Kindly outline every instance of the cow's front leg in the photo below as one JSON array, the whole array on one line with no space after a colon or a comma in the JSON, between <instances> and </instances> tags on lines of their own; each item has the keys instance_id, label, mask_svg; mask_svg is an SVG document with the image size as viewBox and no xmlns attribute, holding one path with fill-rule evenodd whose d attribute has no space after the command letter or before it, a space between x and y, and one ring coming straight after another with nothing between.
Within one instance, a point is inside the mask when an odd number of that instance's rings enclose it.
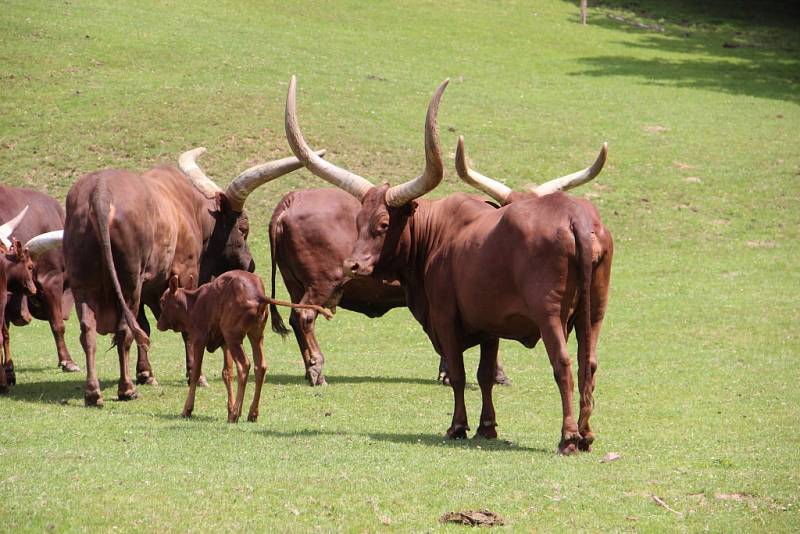
<instances>
[{"instance_id":1,"label":"cow's front leg","mask_svg":"<svg viewBox=\"0 0 800 534\"><path fill-rule=\"evenodd\" d=\"M482 408L479 427L476 434L484 437L488 439L493 439L497 437L495 412L493 404L492 393L492 389L495 383L499 340L493 339L480 344L480 358L477 376L481 391L482 397Z\"/></svg>"},{"instance_id":2,"label":"cow's front leg","mask_svg":"<svg viewBox=\"0 0 800 534\"><path fill-rule=\"evenodd\" d=\"M142 385L148 385L157 386L158 384L151 366L149 359L149 351L147 348L137 345L136 383ZM144 305L141 305L139 311L137 321L149 338L151 333L150 325L145 313Z\"/></svg>"},{"instance_id":3,"label":"cow's front leg","mask_svg":"<svg viewBox=\"0 0 800 534\"><path fill-rule=\"evenodd\" d=\"M581 437L573 413L573 390L574 386L571 369L571 362L567 348L563 325L558 317L551 317L546 324L540 330L553 370L555 380L558 386L561 398L563 418L561 437L558 448L559 454L569 455L578 451L577 447Z\"/></svg>"},{"instance_id":4,"label":"cow's front leg","mask_svg":"<svg viewBox=\"0 0 800 534\"><path fill-rule=\"evenodd\" d=\"M129 370L129 352L133 340L133 336L127 326L120 329L115 335L115 342L117 347L120 371L120 376L118 384L118 399L121 401L133 400L138 398L138 392L132 380Z\"/></svg>"},{"instance_id":5,"label":"cow's front leg","mask_svg":"<svg viewBox=\"0 0 800 534\"><path fill-rule=\"evenodd\" d=\"M185 353L185 361L187 382L191 382L191 376L194 365L194 352L189 343L187 334L183 333ZM208 387L208 382L201 369L201 373L198 379L197 385L200 387Z\"/></svg>"}]
</instances>

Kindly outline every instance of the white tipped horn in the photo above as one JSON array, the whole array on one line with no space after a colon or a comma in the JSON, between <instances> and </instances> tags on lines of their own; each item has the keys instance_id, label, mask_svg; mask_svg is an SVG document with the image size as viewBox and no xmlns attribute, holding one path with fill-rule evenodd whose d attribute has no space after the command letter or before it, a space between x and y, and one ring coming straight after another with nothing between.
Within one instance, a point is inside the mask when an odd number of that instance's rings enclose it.
<instances>
[{"instance_id":1,"label":"white tipped horn","mask_svg":"<svg viewBox=\"0 0 800 534\"><path fill-rule=\"evenodd\" d=\"M484 192L502 205L507 201L508 197L512 192L512 189L501 183L495 180L485 176L475 171L469 166L464 146L464 140L463 136L459 136L456 152L455 166L458 174L461 179L479 190Z\"/></svg>"},{"instance_id":2,"label":"white tipped horn","mask_svg":"<svg viewBox=\"0 0 800 534\"><path fill-rule=\"evenodd\" d=\"M286 157L286 158L275 160L251 167L243 172L236 178L231 183L227 188L225 193L230 202L233 210L239 212L243 210L246 199L255 189L264 184L283 175L303 167L303 163L297 157ZM324 149L316 152L320 157L324 156L326 151Z\"/></svg>"},{"instance_id":3,"label":"white tipped horn","mask_svg":"<svg viewBox=\"0 0 800 534\"><path fill-rule=\"evenodd\" d=\"M607 159L608 147L608 143L604 142L602 147L594 163L589 167L580 171L551 180L533 189L540 197L558 191L565 191L589 182L597 176L602 170Z\"/></svg>"},{"instance_id":4,"label":"white tipped horn","mask_svg":"<svg viewBox=\"0 0 800 534\"><path fill-rule=\"evenodd\" d=\"M411 181L389 188L386 194L386 201L388 205L395 207L401 206L408 202L425 194L435 188L441 181L443 177L443 166L439 138L438 122L437 118L440 101L443 93L449 83L449 79L445 79L437 88L430 102L426 116L425 129L425 147L426 165L422 174Z\"/></svg>"},{"instance_id":5,"label":"white tipped horn","mask_svg":"<svg viewBox=\"0 0 800 534\"><path fill-rule=\"evenodd\" d=\"M0 226L0 240L7 248L11 247L10 237L16 229L24 217L30 206L26 205L17 216Z\"/></svg>"},{"instance_id":6,"label":"white tipped horn","mask_svg":"<svg viewBox=\"0 0 800 534\"><path fill-rule=\"evenodd\" d=\"M178 165L182 172L184 172L196 188L205 196L210 199L215 198L216 194L223 190L211 180L200 168L196 161L196 159L203 155L206 151L206 147L199 147L183 153L179 158Z\"/></svg>"},{"instance_id":7,"label":"white tipped horn","mask_svg":"<svg viewBox=\"0 0 800 534\"><path fill-rule=\"evenodd\" d=\"M29 240L25 245L33 259L37 258L48 251L61 246L63 241L63 230L57 230L38 235Z\"/></svg>"},{"instance_id":8,"label":"white tipped horn","mask_svg":"<svg viewBox=\"0 0 800 534\"><path fill-rule=\"evenodd\" d=\"M313 174L351 194L361 200L373 186L370 182L362 177L328 162L313 152L304 139L298 124L296 108L296 76L292 75L289 85L285 111L285 128L287 139L293 153Z\"/></svg>"}]
</instances>

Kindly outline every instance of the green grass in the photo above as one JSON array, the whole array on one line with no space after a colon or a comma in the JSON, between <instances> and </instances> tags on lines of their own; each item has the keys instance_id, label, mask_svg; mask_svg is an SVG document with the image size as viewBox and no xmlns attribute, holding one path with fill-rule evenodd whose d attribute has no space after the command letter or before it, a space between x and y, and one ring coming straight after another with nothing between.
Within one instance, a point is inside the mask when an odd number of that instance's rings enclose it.
<instances>
[{"instance_id":1,"label":"green grass","mask_svg":"<svg viewBox=\"0 0 800 534\"><path fill-rule=\"evenodd\" d=\"M450 421L452 393L434 383L437 360L422 330L405 309L375 321L344 311L319 329L330 387L307 388L294 341L267 338L269 371L259 423L226 425L219 353L204 360L212 386L199 392L193 420L179 418L185 394L179 336L155 332L153 364L161 386L141 389L141 400L115 403L117 367L115 351L101 353L99 370L107 405L102 411L82 408L83 376L58 373L48 327L40 322L11 330L19 384L0 403L0 488L3 528L9 531L134 530L419 531L437 528L443 512L485 507L502 515L513 530L797 531L800 481L798 300L800 245L800 42L796 14L776 12L775 5L647 0L591 4L588 27L579 27L575 2L312 2L304 3L5 1L0 12L0 171L4 183L46 190L61 200L79 175L106 165L142 169L200 144L210 148L203 165L222 184L251 164L288 153L281 121L288 78L298 73L300 122L311 144L329 149L331 159L374 181L408 179L421 169L424 109L437 83L450 76L439 119L448 163L461 133L476 169L518 188L587 166L604 140L610 143L610 162L595 184L579 191L593 199L617 241L610 307L600 341L594 452L565 459L554 454L560 426L559 398L544 351L503 341L501 353L514 386L496 390L500 440L451 442L441 439ZM262 188L248 200L258 272L268 278L266 225L275 202L292 188L319 186L319 180L301 171ZM75 316L68 323L68 345L76 361L83 362ZM473 380L466 397L473 429L480 410L480 394ZM464 189L450 165L437 195ZM478 356L470 350L466 362L473 378ZM616 463L599 462L611 450L622 455ZM680 515L656 505L655 494Z\"/></svg>"}]
</instances>

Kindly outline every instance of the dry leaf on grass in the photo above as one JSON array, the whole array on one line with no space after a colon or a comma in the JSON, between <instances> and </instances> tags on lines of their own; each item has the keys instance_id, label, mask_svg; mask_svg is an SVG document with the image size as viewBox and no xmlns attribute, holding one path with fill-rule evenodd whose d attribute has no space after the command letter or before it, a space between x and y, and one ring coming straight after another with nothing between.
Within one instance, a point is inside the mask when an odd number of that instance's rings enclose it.
<instances>
[{"instance_id":1,"label":"dry leaf on grass","mask_svg":"<svg viewBox=\"0 0 800 534\"><path fill-rule=\"evenodd\" d=\"M620 454L619 454L615 452L609 452L602 458L601 463L607 463L615 461L620 459L621 458Z\"/></svg>"},{"instance_id":2,"label":"dry leaf on grass","mask_svg":"<svg viewBox=\"0 0 800 534\"><path fill-rule=\"evenodd\" d=\"M472 526L501 526L505 524L504 519L497 514L486 509L482 509L478 511L468 511L450 512L443 514L440 518L440 523L447 523L449 522Z\"/></svg>"}]
</instances>

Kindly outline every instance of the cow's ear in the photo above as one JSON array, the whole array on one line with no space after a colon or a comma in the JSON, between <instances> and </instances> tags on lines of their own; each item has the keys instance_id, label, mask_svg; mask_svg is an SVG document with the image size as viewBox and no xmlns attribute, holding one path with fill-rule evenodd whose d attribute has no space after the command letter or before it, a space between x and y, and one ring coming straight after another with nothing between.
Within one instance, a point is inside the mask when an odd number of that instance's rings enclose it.
<instances>
[{"instance_id":1,"label":"cow's ear","mask_svg":"<svg viewBox=\"0 0 800 534\"><path fill-rule=\"evenodd\" d=\"M177 290L179 287L179 279L177 275L172 275L169 281L169 287L170 293L174 294Z\"/></svg>"},{"instance_id":2,"label":"cow's ear","mask_svg":"<svg viewBox=\"0 0 800 534\"><path fill-rule=\"evenodd\" d=\"M20 241L15 238L13 240L13 245L14 251L18 259L23 259L23 255L24 251L23 250L23 246Z\"/></svg>"}]
</instances>

